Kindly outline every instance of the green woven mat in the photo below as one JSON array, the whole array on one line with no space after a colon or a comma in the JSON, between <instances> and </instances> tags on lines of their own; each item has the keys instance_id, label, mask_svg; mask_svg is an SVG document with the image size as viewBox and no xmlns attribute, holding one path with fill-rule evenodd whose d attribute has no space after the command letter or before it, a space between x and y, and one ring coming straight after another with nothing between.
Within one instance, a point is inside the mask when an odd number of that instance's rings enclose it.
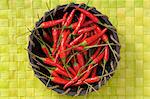
<instances>
[{"instance_id":1,"label":"green woven mat","mask_svg":"<svg viewBox=\"0 0 150 99\"><path fill-rule=\"evenodd\" d=\"M150 42L149 44L150 36L150 0L90 0L89 5L95 7L104 14L108 15L111 21L117 29L121 45L121 60L119 65L117 71L112 79L96 93L92 93L86 96L86 98L91 99L135 99L150 99L150 60L149 62L150 54ZM29 64L27 52L23 49L27 47L28 38L29 32L25 35L20 35L26 33L27 31L26 27L33 28L34 24L38 19L38 15L41 17L46 10L47 12L46 2L49 4L50 8L54 8L57 5L65 4L73 1L77 3L86 2L88 0L0 0L0 99L61 99L71 99L71 96L64 96L60 95L55 92L45 88L45 87L38 79L34 77L33 71L29 68ZM81 96L79 97L75 97L80 99L85 97Z\"/></svg>"}]
</instances>

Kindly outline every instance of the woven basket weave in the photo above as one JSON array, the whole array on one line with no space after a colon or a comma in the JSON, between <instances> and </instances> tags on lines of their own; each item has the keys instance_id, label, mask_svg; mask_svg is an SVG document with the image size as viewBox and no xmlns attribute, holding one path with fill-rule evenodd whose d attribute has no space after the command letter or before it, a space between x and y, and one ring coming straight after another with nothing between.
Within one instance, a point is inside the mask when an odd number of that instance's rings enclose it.
<instances>
[{"instance_id":1,"label":"woven basket weave","mask_svg":"<svg viewBox=\"0 0 150 99\"><path fill-rule=\"evenodd\" d=\"M79 95L83 95L88 93L94 91L94 90L87 91L88 86L84 85L85 86L80 86L80 90L78 87L71 87L65 90L64 90L62 85L58 85L48 80L49 79L42 78L42 75L35 71L34 71L36 75L41 76L41 78L39 78L45 85L55 91L61 94L72 95L70 96ZM45 15L36 23L36 27L38 27L43 21L47 21L51 19L50 16L51 15L52 15L54 19L58 19L62 18L62 17L65 12L62 11L64 10L65 8L67 12L70 12L73 8L75 6L79 6L79 4L76 4L72 3L68 5L63 5L58 7L55 9L49 11L45 13ZM42 52L40 48L40 46L37 41L34 37L33 35L34 29L31 34L30 37L33 41L35 44L35 46L33 46L29 41L28 49L34 53L38 55L42 56ZM105 69L109 72L107 73L109 73L116 69L117 65L117 63L115 59L114 58L112 53L110 53L110 58L106 65L107 65ZM109 37L109 42L114 43L118 42L119 43L118 37L115 29L112 31L108 30L107 34ZM93 87L97 90L103 85L107 82L106 81L110 79L109 75L108 77L107 75L106 78L101 81L97 83L92 84ZM101 20L101 22L112 26L112 25L106 16L98 16L99 20ZM120 59L119 55L120 53L120 47L119 45L115 45L114 47L113 45L113 49L117 54L118 62ZM51 75L50 74L46 69L39 66L40 68L40 72L41 72L47 75ZM102 14L94 8L93 8L89 11L94 14L100 14L98 15ZM98 68L97 73L97 75L101 76L102 74L102 68ZM32 59L32 58L29 53L29 58L31 63L34 64L36 64L36 61ZM79 7L83 8L87 5L84 4ZM42 33L41 29L38 29L38 31L41 35ZM34 66L32 66L33 70L35 70ZM87 6L87 9L91 7ZM48 82L49 82L48 85L46 85L47 83ZM111 77L113 75L112 73Z\"/></svg>"}]
</instances>

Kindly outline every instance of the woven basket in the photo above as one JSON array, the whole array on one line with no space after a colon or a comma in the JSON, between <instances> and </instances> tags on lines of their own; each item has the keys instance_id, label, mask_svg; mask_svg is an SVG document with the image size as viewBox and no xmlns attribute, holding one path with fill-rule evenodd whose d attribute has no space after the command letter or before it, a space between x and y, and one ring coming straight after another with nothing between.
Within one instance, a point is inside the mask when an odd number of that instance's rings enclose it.
<instances>
[{"instance_id":1,"label":"woven basket","mask_svg":"<svg viewBox=\"0 0 150 99\"><path fill-rule=\"evenodd\" d=\"M83 85L79 87L69 87L69 88L64 90L62 85L59 85L54 83L50 81L49 81L48 77L46 80L44 77L42 79L42 75L35 71L36 68L33 65L32 67L34 71L35 75L38 75L38 78L49 88L50 88L55 91L61 94L72 95L70 96L84 95L95 90L92 89L87 91L88 87L87 85ZM45 13L45 15L36 23L36 27L38 27L42 22L47 21L51 19L50 15L52 15L54 19L58 19L62 18L64 13L66 13L62 11L64 10L65 8L67 12L70 12L74 7L75 6L79 6L79 4L70 3L72 4L59 6L57 8L49 11ZM41 51L40 46L38 42L34 37L33 34L34 30L33 30L30 36L31 40L33 41L34 45L29 42L28 47L29 50L36 54L40 56L44 56L44 53ZM110 58L106 65L107 65L105 69L109 72L107 73L109 73L115 70L117 66L117 63L111 51L110 52ZM117 44L119 44L119 42L117 34L115 29L110 30L112 31L108 30L107 34L109 37L109 42ZM108 17L102 15L101 13L94 8L92 8L89 11L94 14L98 14L103 16L97 16L101 22L112 26L112 25L108 19ZM99 88L107 82L110 78L110 76L106 76L106 77L102 79L103 80L96 83L91 84L96 90L101 89ZM112 46L113 50L116 52L118 61L120 60L120 55L119 57L120 51L120 46L118 45L114 45L116 46ZM45 74L50 76L50 74L47 69L43 68L42 67L38 65L40 69L40 73L41 72ZM97 75L101 76L102 74L102 67L101 69L99 65L99 68L97 68ZM36 64L37 62L29 55L29 59L32 64ZM91 7L88 6L84 4L79 7L81 8L85 8L83 7L87 6L87 10L88 9ZM38 31L41 35L42 34L42 30L40 29L38 29ZM45 31L49 31L48 29ZM112 73L111 76L113 75ZM77 13L76 15L78 15ZM48 82L50 83L47 83Z\"/></svg>"}]
</instances>

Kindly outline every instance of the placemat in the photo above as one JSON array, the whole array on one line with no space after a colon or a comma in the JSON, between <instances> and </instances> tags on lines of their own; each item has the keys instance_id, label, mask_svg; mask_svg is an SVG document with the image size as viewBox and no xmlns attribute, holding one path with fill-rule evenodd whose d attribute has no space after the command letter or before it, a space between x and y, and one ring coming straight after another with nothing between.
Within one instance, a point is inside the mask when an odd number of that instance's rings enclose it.
<instances>
[{"instance_id":1,"label":"placemat","mask_svg":"<svg viewBox=\"0 0 150 99\"><path fill-rule=\"evenodd\" d=\"M79 99L83 98L92 99L150 99L150 63L149 59L150 55L150 42L149 44L150 36L150 1L148 0L0 0L0 99L68 99L75 98ZM31 29L33 28L34 24L44 13L44 12L48 10L46 3L48 4L51 9L59 5L60 5L72 2L79 3L86 3L89 1L89 6L93 6L97 8L101 12L109 17L109 19L117 29L121 45L121 58L120 63L115 74L111 80L96 93L96 92L91 93L86 96L73 97L60 95L55 92L48 89L35 77L33 72L30 68L27 52L24 50L27 46L28 42L28 35L31 33L28 33L27 27Z\"/></svg>"}]
</instances>

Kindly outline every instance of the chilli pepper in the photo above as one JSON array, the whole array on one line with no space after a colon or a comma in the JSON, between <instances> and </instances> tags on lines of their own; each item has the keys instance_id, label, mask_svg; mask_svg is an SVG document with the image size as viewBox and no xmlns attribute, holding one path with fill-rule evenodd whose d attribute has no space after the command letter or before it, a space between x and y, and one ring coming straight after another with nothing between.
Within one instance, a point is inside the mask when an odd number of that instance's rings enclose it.
<instances>
[{"instance_id":1,"label":"chilli pepper","mask_svg":"<svg viewBox=\"0 0 150 99\"><path fill-rule=\"evenodd\" d=\"M96 26L94 33L96 33L96 34L102 31L102 30L98 25L94 25Z\"/></svg>"},{"instance_id":2,"label":"chilli pepper","mask_svg":"<svg viewBox=\"0 0 150 99\"><path fill-rule=\"evenodd\" d=\"M69 77L68 73L65 73L67 72L60 70L62 69L56 68L54 71L59 74L66 77ZM74 77L72 76L74 75L70 74L71 77Z\"/></svg>"},{"instance_id":3,"label":"chilli pepper","mask_svg":"<svg viewBox=\"0 0 150 99\"><path fill-rule=\"evenodd\" d=\"M108 45L106 46L105 47L104 54L104 58L103 63L104 61L104 65L103 69L102 74L104 74L106 62L108 61L109 57L109 49Z\"/></svg>"},{"instance_id":4,"label":"chilli pepper","mask_svg":"<svg viewBox=\"0 0 150 99\"><path fill-rule=\"evenodd\" d=\"M56 54L54 61L56 64L58 61L59 55L60 51L59 50Z\"/></svg>"},{"instance_id":5,"label":"chilli pepper","mask_svg":"<svg viewBox=\"0 0 150 99\"><path fill-rule=\"evenodd\" d=\"M81 38L82 40L83 34L82 34L80 35L72 41L71 41L69 45L72 46L78 43L79 41L80 43Z\"/></svg>"},{"instance_id":6,"label":"chilli pepper","mask_svg":"<svg viewBox=\"0 0 150 99\"><path fill-rule=\"evenodd\" d=\"M108 44L105 48L104 53L104 67L109 58L109 49Z\"/></svg>"},{"instance_id":7,"label":"chilli pepper","mask_svg":"<svg viewBox=\"0 0 150 99\"><path fill-rule=\"evenodd\" d=\"M93 23L94 22L90 20L85 22L84 22L82 26L80 27L85 27Z\"/></svg>"},{"instance_id":8,"label":"chilli pepper","mask_svg":"<svg viewBox=\"0 0 150 99\"><path fill-rule=\"evenodd\" d=\"M83 66L85 63L83 55L80 53L78 53L77 56L77 60L80 66Z\"/></svg>"},{"instance_id":9,"label":"chilli pepper","mask_svg":"<svg viewBox=\"0 0 150 99\"><path fill-rule=\"evenodd\" d=\"M101 39L97 39L99 40L96 40L90 44L88 45L90 46L94 45L99 44L99 43Z\"/></svg>"},{"instance_id":10,"label":"chilli pepper","mask_svg":"<svg viewBox=\"0 0 150 99\"><path fill-rule=\"evenodd\" d=\"M89 32L95 29L97 27L94 25L90 27L86 27L79 30L78 33L79 35L85 33Z\"/></svg>"},{"instance_id":11,"label":"chilli pepper","mask_svg":"<svg viewBox=\"0 0 150 99\"><path fill-rule=\"evenodd\" d=\"M73 9L66 20L63 26L62 30L60 34L63 35L61 33L63 32L65 28L69 26L71 23L75 13L75 9ZM58 40L59 43L61 37L61 35ZM63 37L62 36L62 38L63 38ZM59 44L58 43L58 45L59 45Z\"/></svg>"},{"instance_id":12,"label":"chilli pepper","mask_svg":"<svg viewBox=\"0 0 150 99\"><path fill-rule=\"evenodd\" d=\"M62 66L56 63L49 58L44 58L37 55L36 55L30 51L28 49L29 54L33 56L33 59L35 57L42 61L44 63L48 65L50 65L56 67L57 67L62 70L65 70Z\"/></svg>"},{"instance_id":13,"label":"chilli pepper","mask_svg":"<svg viewBox=\"0 0 150 99\"><path fill-rule=\"evenodd\" d=\"M60 77L49 77L48 75L44 74L41 72L35 69L33 70L35 71L50 79L51 81L55 83L64 85L68 83L69 81Z\"/></svg>"},{"instance_id":14,"label":"chilli pepper","mask_svg":"<svg viewBox=\"0 0 150 99\"><path fill-rule=\"evenodd\" d=\"M85 46L90 44L96 40L104 34L107 30L107 28L106 28L101 31L103 32L100 32L92 36L85 39L84 41L80 43L80 45Z\"/></svg>"},{"instance_id":15,"label":"chilli pepper","mask_svg":"<svg viewBox=\"0 0 150 99\"><path fill-rule=\"evenodd\" d=\"M100 52L101 48L101 46L97 48L95 52L91 57L92 60L94 60Z\"/></svg>"},{"instance_id":16,"label":"chilli pepper","mask_svg":"<svg viewBox=\"0 0 150 99\"><path fill-rule=\"evenodd\" d=\"M108 40L108 36L105 34L102 35L102 40L105 42L109 41Z\"/></svg>"},{"instance_id":17,"label":"chilli pepper","mask_svg":"<svg viewBox=\"0 0 150 99\"><path fill-rule=\"evenodd\" d=\"M78 81L79 77L79 76L76 75L72 80L65 84L66 85L62 88L65 89L73 84Z\"/></svg>"},{"instance_id":18,"label":"chilli pepper","mask_svg":"<svg viewBox=\"0 0 150 99\"><path fill-rule=\"evenodd\" d=\"M49 70L50 74L54 77L59 77L59 76L56 71L52 70Z\"/></svg>"},{"instance_id":19,"label":"chilli pepper","mask_svg":"<svg viewBox=\"0 0 150 99\"><path fill-rule=\"evenodd\" d=\"M90 69L93 65L91 63L88 68L89 71L85 73L87 74L83 75L83 77L79 80L78 80L80 77L81 76L77 74L73 79L66 84L65 85L63 88L65 89L66 88L74 84L75 82L79 81L83 82L81 81L85 79L89 76L90 72L89 73Z\"/></svg>"},{"instance_id":20,"label":"chilli pepper","mask_svg":"<svg viewBox=\"0 0 150 99\"><path fill-rule=\"evenodd\" d=\"M64 25L67 18L68 13L66 12L63 16L64 21L63 19L62 24L63 25Z\"/></svg>"},{"instance_id":21,"label":"chilli pepper","mask_svg":"<svg viewBox=\"0 0 150 99\"><path fill-rule=\"evenodd\" d=\"M109 42L108 37L105 33L102 37L102 40L107 43L113 54L116 61L118 61L118 60L114 52L112 47L111 46Z\"/></svg>"},{"instance_id":22,"label":"chilli pepper","mask_svg":"<svg viewBox=\"0 0 150 99\"><path fill-rule=\"evenodd\" d=\"M92 60L91 64L95 64L101 61L101 60L104 56L104 52L100 53L97 57Z\"/></svg>"},{"instance_id":23,"label":"chilli pepper","mask_svg":"<svg viewBox=\"0 0 150 99\"><path fill-rule=\"evenodd\" d=\"M94 22L90 20L85 22L81 25L81 27L85 27L93 23ZM68 28L76 29L75 28L77 27L78 23L79 22L76 22L67 27Z\"/></svg>"},{"instance_id":24,"label":"chilli pepper","mask_svg":"<svg viewBox=\"0 0 150 99\"><path fill-rule=\"evenodd\" d=\"M81 42L85 40L87 38L87 34L90 34L88 32L86 33L84 33L84 35L81 41Z\"/></svg>"},{"instance_id":25,"label":"chilli pepper","mask_svg":"<svg viewBox=\"0 0 150 99\"><path fill-rule=\"evenodd\" d=\"M94 83L99 81L100 79L100 77L98 76L94 77L86 79L85 78L85 82L90 83Z\"/></svg>"},{"instance_id":26,"label":"chilli pepper","mask_svg":"<svg viewBox=\"0 0 150 99\"><path fill-rule=\"evenodd\" d=\"M69 81L65 79L58 77L51 77L51 81L58 84L63 84L64 85L68 83Z\"/></svg>"},{"instance_id":27,"label":"chilli pepper","mask_svg":"<svg viewBox=\"0 0 150 99\"><path fill-rule=\"evenodd\" d=\"M80 68L79 63L75 62L74 62L73 66L76 73L77 75L77 73Z\"/></svg>"},{"instance_id":28,"label":"chilli pepper","mask_svg":"<svg viewBox=\"0 0 150 99\"><path fill-rule=\"evenodd\" d=\"M91 72L91 70L89 69L91 69L93 65L91 64L90 64L87 69L87 72L81 77L80 81L84 81L87 77L88 78Z\"/></svg>"},{"instance_id":29,"label":"chilli pepper","mask_svg":"<svg viewBox=\"0 0 150 99\"><path fill-rule=\"evenodd\" d=\"M94 67L92 72L91 77L95 77L97 74L96 73L97 71L97 67Z\"/></svg>"},{"instance_id":30,"label":"chilli pepper","mask_svg":"<svg viewBox=\"0 0 150 99\"><path fill-rule=\"evenodd\" d=\"M81 51L85 50L84 49L84 47L83 46L79 46L79 47L74 48L74 50Z\"/></svg>"},{"instance_id":31,"label":"chilli pepper","mask_svg":"<svg viewBox=\"0 0 150 99\"><path fill-rule=\"evenodd\" d=\"M85 15L82 13L81 12L78 23L72 34L76 34L82 25L85 19Z\"/></svg>"},{"instance_id":32,"label":"chilli pepper","mask_svg":"<svg viewBox=\"0 0 150 99\"><path fill-rule=\"evenodd\" d=\"M72 73L70 74L73 74L72 78L74 76L75 77L76 76L76 72L75 71L72 67L68 65L67 69Z\"/></svg>"},{"instance_id":33,"label":"chilli pepper","mask_svg":"<svg viewBox=\"0 0 150 99\"><path fill-rule=\"evenodd\" d=\"M85 82L89 84L91 84L99 81L100 79L100 77L99 76L95 76L97 77L88 78L83 81L79 80L77 80L79 81L72 86L78 86L84 84L85 84Z\"/></svg>"},{"instance_id":34,"label":"chilli pepper","mask_svg":"<svg viewBox=\"0 0 150 99\"><path fill-rule=\"evenodd\" d=\"M52 40L50 36L47 34L49 33L47 33L43 30L42 29L43 33L43 38L50 43L52 42Z\"/></svg>"},{"instance_id":35,"label":"chilli pepper","mask_svg":"<svg viewBox=\"0 0 150 99\"><path fill-rule=\"evenodd\" d=\"M84 9L78 7L74 7L77 9L75 10L78 10L83 13L93 21L93 22L98 23L100 22L98 18L91 13Z\"/></svg>"},{"instance_id":36,"label":"chilli pepper","mask_svg":"<svg viewBox=\"0 0 150 99\"><path fill-rule=\"evenodd\" d=\"M104 24L98 19L99 18L95 16L91 13L84 9L78 7L74 7L77 9L75 10L78 10L84 14L94 22L106 27L109 29L113 28L115 27L105 24Z\"/></svg>"},{"instance_id":37,"label":"chilli pepper","mask_svg":"<svg viewBox=\"0 0 150 99\"><path fill-rule=\"evenodd\" d=\"M68 52L70 51L65 52L64 50L66 49L66 44L67 46L66 41L70 33L70 30L65 30L64 32L63 30L62 37L60 48L60 50L59 48L60 52L59 56L62 61L62 62L64 65L65 69L69 75L70 75L70 74L67 67L66 66L65 61L66 63L66 58L68 53L69 54ZM71 75L70 78L72 77Z\"/></svg>"},{"instance_id":38,"label":"chilli pepper","mask_svg":"<svg viewBox=\"0 0 150 99\"><path fill-rule=\"evenodd\" d=\"M52 28L52 32L53 40L53 49L52 54L54 55L55 50L56 50L58 38L59 36L59 30L54 28Z\"/></svg>"},{"instance_id":39,"label":"chilli pepper","mask_svg":"<svg viewBox=\"0 0 150 99\"><path fill-rule=\"evenodd\" d=\"M79 81L72 86L76 86L80 85L85 84L85 82L89 84L91 84L99 81L104 77L110 75L114 73L114 71L113 71L109 73L101 76L97 76L89 78L88 78L83 81L77 80Z\"/></svg>"},{"instance_id":40,"label":"chilli pepper","mask_svg":"<svg viewBox=\"0 0 150 99\"><path fill-rule=\"evenodd\" d=\"M38 27L43 28L47 28L55 26L63 22L64 19L57 19L59 20L54 20L41 23L42 24Z\"/></svg>"},{"instance_id":41,"label":"chilli pepper","mask_svg":"<svg viewBox=\"0 0 150 99\"><path fill-rule=\"evenodd\" d=\"M63 31L62 35L62 39L60 47L60 57L62 60L64 64L66 60L65 61L66 57L66 52L64 51L66 48L66 41L70 33L70 30L65 31L67 30Z\"/></svg>"},{"instance_id":42,"label":"chilli pepper","mask_svg":"<svg viewBox=\"0 0 150 99\"><path fill-rule=\"evenodd\" d=\"M71 23L75 13L75 9L73 9L66 20L65 24L64 22L64 27L68 27Z\"/></svg>"}]
</instances>

